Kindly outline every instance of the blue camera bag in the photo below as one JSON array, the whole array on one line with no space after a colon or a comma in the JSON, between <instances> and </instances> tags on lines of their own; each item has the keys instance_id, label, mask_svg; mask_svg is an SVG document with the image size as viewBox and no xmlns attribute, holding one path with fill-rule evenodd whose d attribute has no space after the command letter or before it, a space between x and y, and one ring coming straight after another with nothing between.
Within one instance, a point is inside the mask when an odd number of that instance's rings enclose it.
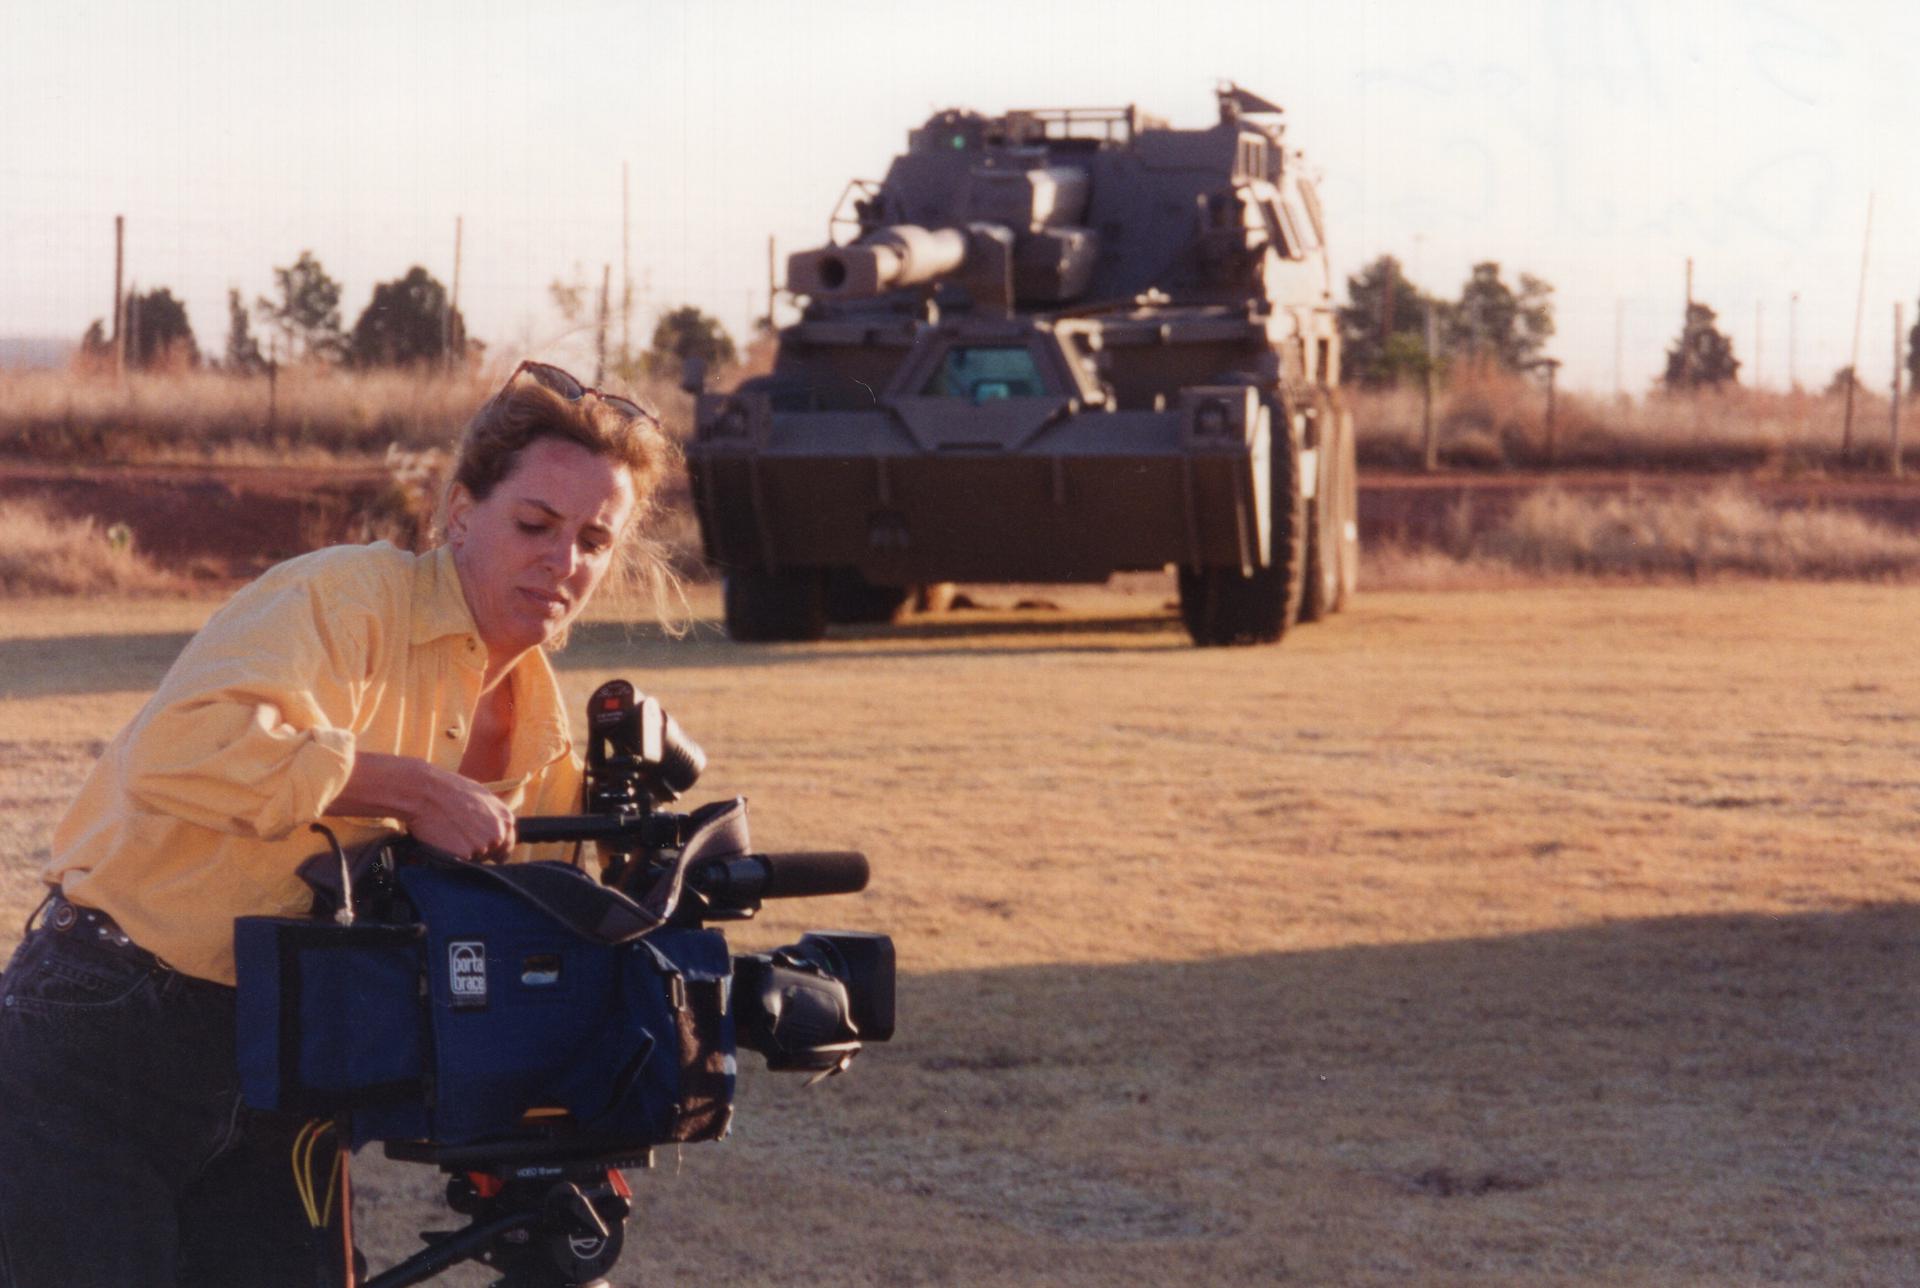
<instances>
[{"instance_id":1,"label":"blue camera bag","mask_svg":"<svg viewBox=\"0 0 1920 1288\"><path fill-rule=\"evenodd\" d=\"M234 926L239 978L239 1061L244 1098L251 1106L321 1116L349 1114L354 1146L373 1140L419 1140L450 1146L566 1132L614 1149L718 1137L727 1129L734 1087L734 1031L727 1001L732 958L719 932L659 925L646 909L568 864L535 863L488 866L441 860L393 865L395 922L342 925L315 919L240 917Z\"/></svg>"}]
</instances>

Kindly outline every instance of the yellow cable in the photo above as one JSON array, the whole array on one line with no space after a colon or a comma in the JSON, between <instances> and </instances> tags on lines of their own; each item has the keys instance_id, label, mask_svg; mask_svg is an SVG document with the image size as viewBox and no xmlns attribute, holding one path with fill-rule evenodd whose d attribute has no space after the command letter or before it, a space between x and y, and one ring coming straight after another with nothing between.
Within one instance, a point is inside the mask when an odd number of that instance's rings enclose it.
<instances>
[{"instance_id":1,"label":"yellow cable","mask_svg":"<svg viewBox=\"0 0 1920 1288\"><path fill-rule=\"evenodd\" d=\"M320 1219L315 1228L323 1228L330 1224L334 1202L343 1171L343 1155L340 1149L336 1146L328 1187Z\"/></svg>"},{"instance_id":2,"label":"yellow cable","mask_svg":"<svg viewBox=\"0 0 1920 1288\"><path fill-rule=\"evenodd\" d=\"M304 1125L294 1138L291 1151L291 1164L295 1189L311 1222L312 1208L305 1181L301 1160L303 1142L311 1124Z\"/></svg>"},{"instance_id":3,"label":"yellow cable","mask_svg":"<svg viewBox=\"0 0 1920 1288\"><path fill-rule=\"evenodd\" d=\"M310 1225L317 1229L324 1228L330 1219L333 1197L340 1173L341 1157L336 1150L324 1211L316 1194L312 1173L313 1155L322 1135L334 1129L330 1121L316 1120L305 1124L296 1135L293 1147L293 1169L296 1190Z\"/></svg>"},{"instance_id":4,"label":"yellow cable","mask_svg":"<svg viewBox=\"0 0 1920 1288\"><path fill-rule=\"evenodd\" d=\"M304 1198L310 1225L319 1226L317 1200L314 1190L312 1167L313 1154L318 1142L319 1128L318 1123L309 1123L305 1130L305 1139L301 1164Z\"/></svg>"}]
</instances>

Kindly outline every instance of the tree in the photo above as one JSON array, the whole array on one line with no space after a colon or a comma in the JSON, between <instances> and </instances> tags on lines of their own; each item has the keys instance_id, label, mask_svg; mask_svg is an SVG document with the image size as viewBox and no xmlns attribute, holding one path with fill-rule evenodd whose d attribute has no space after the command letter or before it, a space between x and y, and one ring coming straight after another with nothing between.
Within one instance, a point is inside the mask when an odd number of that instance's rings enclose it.
<instances>
[{"instance_id":1,"label":"tree","mask_svg":"<svg viewBox=\"0 0 1920 1288\"><path fill-rule=\"evenodd\" d=\"M1826 387L1825 392L1828 396L1843 396L1851 389L1856 393L1865 393L1864 387L1857 379L1852 364L1837 369Z\"/></svg>"},{"instance_id":2,"label":"tree","mask_svg":"<svg viewBox=\"0 0 1920 1288\"><path fill-rule=\"evenodd\" d=\"M441 362L464 349L464 323L459 311L450 309L447 290L422 267L415 265L400 279L375 285L371 301L356 322L347 345L347 359L356 366L398 366Z\"/></svg>"},{"instance_id":3,"label":"tree","mask_svg":"<svg viewBox=\"0 0 1920 1288\"><path fill-rule=\"evenodd\" d=\"M693 306L683 306L663 314L655 326L649 350L643 357L643 365L649 374L677 378L688 358L699 357L711 368L731 364L735 359L735 345L721 323Z\"/></svg>"},{"instance_id":4,"label":"tree","mask_svg":"<svg viewBox=\"0 0 1920 1288\"><path fill-rule=\"evenodd\" d=\"M1383 255L1347 280L1349 303L1339 310L1343 370L1364 383L1377 386L1395 383L1404 377L1423 375L1430 360L1425 339L1427 310L1431 307L1443 307L1405 278L1400 262L1392 255Z\"/></svg>"},{"instance_id":5,"label":"tree","mask_svg":"<svg viewBox=\"0 0 1920 1288\"><path fill-rule=\"evenodd\" d=\"M1725 383L1735 381L1740 364L1733 356L1732 341L1715 326L1717 315L1710 307L1695 301L1687 304L1685 324L1674 348L1668 351L1664 382L1670 391L1690 390L1703 387L1716 388Z\"/></svg>"},{"instance_id":6,"label":"tree","mask_svg":"<svg viewBox=\"0 0 1920 1288\"><path fill-rule=\"evenodd\" d=\"M549 285L549 295L562 318L569 328L585 325L590 322L589 287L584 277L580 266L575 263L572 280L554 279Z\"/></svg>"},{"instance_id":7,"label":"tree","mask_svg":"<svg viewBox=\"0 0 1920 1288\"><path fill-rule=\"evenodd\" d=\"M279 300L260 297L255 308L286 338L289 355L330 360L339 356L344 347L339 308L341 285L329 276L310 251L303 250L293 266L273 269Z\"/></svg>"},{"instance_id":8,"label":"tree","mask_svg":"<svg viewBox=\"0 0 1920 1288\"><path fill-rule=\"evenodd\" d=\"M1907 339L1907 351L1905 360L1909 378L1909 396L1920 398L1920 307L1916 308L1916 323L1909 331Z\"/></svg>"},{"instance_id":9,"label":"tree","mask_svg":"<svg viewBox=\"0 0 1920 1288\"><path fill-rule=\"evenodd\" d=\"M127 337L126 359L129 366L143 369L161 366L196 366L201 358L187 315L184 303L173 297L169 289L162 286L146 293L132 292L126 301Z\"/></svg>"},{"instance_id":10,"label":"tree","mask_svg":"<svg viewBox=\"0 0 1920 1288\"><path fill-rule=\"evenodd\" d=\"M1457 302L1448 311L1446 322L1446 346L1473 362L1491 362L1510 370L1523 370L1538 357L1555 330L1551 297L1554 288L1542 279L1522 272L1517 293L1503 282L1498 262L1486 261L1474 265Z\"/></svg>"},{"instance_id":11,"label":"tree","mask_svg":"<svg viewBox=\"0 0 1920 1288\"><path fill-rule=\"evenodd\" d=\"M97 318L90 322L80 342L80 351L83 357L90 360L103 360L111 358L113 346L106 332L104 320Z\"/></svg>"},{"instance_id":12,"label":"tree","mask_svg":"<svg viewBox=\"0 0 1920 1288\"><path fill-rule=\"evenodd\" d=\"M237 289L229 288L229 323L224 364L227 370L235 374L246 374L262 370L266 365L257 341L251 331L249 312Z\"/></svg>"}]
</instances>

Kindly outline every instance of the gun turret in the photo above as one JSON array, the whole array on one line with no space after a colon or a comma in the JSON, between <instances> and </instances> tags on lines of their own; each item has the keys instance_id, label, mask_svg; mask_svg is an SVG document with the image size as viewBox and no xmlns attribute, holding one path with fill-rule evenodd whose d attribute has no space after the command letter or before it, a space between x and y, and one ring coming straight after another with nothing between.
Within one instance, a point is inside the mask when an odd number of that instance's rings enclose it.
<instances>
[{"instance_id":1,"label":"gun turret","mask_svg":"<svg viewBox=\"0 0 1920 1288\"><path fill-rule=\"evenodd\" d=\"M1000 157L971 167L951 193L943 213L960 225L931 228L905 222L871 227L856 243L798 252L788 259L788 289L816 300L861 300L912 287L935 287L951 278L967 291L977 309L1009 314L1017 300L1025 304L1062 303L1078 298L1089 284L1098 245L1093 230L1078 225L1088 204L1089 182L1085 169L1044 163L1023 155L1010 162Z\"/></svg>"},{"instance_id":2,"label":"gun turret","mask_svg":"<svg viewBox=\"0 0 1920 1288\"><path fill-rule=\"evenodd\" d=\"M955 229L930 230L912 224L886 226L851 245L823 247L790 255L788 266L788 289L818 298L868 298L892 289L929 283L956 272L968 259L968 236Z\"/></svg>"}]
</instances>

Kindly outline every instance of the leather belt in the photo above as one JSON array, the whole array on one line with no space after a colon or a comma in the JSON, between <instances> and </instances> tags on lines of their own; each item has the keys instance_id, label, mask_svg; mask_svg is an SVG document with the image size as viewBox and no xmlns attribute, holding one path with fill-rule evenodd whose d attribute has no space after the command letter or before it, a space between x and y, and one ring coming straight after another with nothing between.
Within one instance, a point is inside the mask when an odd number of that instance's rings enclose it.
<instances>
[{"instance_id":1,"label":"leather belt","mask_svg":"<svg viewBox=\"0 0 1920 1288\"><path fill-rule=\"evenodd\" d=\"M133 942L109 915L101 910L71 902L56 891L49 898L40 929L101 948L151 969L166 970L172 969L154 954Z\"/></svg>"}]
</instances>

